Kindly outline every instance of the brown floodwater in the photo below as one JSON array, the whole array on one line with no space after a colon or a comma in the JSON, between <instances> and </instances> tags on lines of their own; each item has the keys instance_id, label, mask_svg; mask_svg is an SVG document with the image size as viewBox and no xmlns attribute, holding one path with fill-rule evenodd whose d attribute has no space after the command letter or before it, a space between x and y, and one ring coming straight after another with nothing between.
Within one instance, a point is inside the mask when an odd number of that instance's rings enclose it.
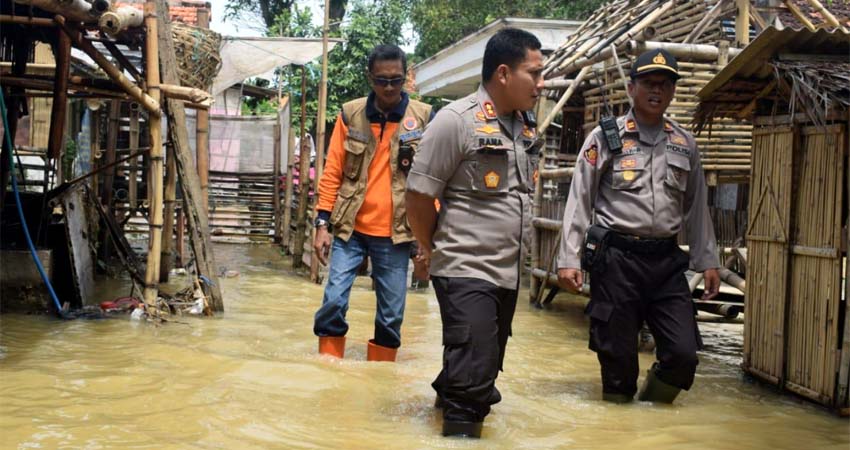
<instances>
[{"instance_id":1,"label":"brown floodwater","mask_svg":"<svg viewBox=\"0 0 850 450\"><path fill-rule=\"evenodd\" d=\"M530 308L522 291L504 367L497 383L504 397L486 420L481 441L440 437L440 416L433 406L434 394L429 384L440 369L441 349L440 315L433 290L410 293L397 363L366 363L365 346L372 333L375 303L368 278L359 278L352 292L346 359L334 360L316 355L317 340L312 333L312 315L320 303L323 289L294 274L283 257L271 246L216 245L218 266L242 273L238 277L222 279L227 313L212 319L188 317L160 326L130 321L127 316L103 320L62 321L42 316L0 315L0 449L188 448L261 449L273 448L398 449L460 448L545 449L850 449L850 424L815 405L752 381L741 372L742 324L701 323L706 349L701 353L695 386L669 407L636 402L625 406L602 403L598 363L586 343L588 321L582 316L582 299L559 296L549 311ZM104 300L128 294L123 283L104 283L100 293ZM641 367L647 369L653 360L651 354L641 354Z\"/></svg>"}]
</instances>

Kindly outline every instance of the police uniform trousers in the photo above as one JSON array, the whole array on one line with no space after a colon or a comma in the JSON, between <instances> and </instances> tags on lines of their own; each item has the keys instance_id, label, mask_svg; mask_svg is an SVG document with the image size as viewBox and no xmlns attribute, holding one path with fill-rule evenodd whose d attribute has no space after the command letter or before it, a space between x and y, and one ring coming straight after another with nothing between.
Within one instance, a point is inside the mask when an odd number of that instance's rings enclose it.
<instances>
[{"instance_id":1,"label":"police uniform trousers","mask_svg":"<svg viewBox=\"0 0 850 450\"><path fill-rule=\"evenodd\" d=\"M656 356L655 375L663 382L687 390L691 387L698 362L696 351L702 346L695 318L696 311L685 274L690 258L676 244L675 239L649 240L636 238L611 232L602 258L590 270L591 299L586 311L591 320L589 348L596 352L600 365L604 393L632 396L636 393L639 370L638 355L638 333L645 320L656 341Z\"/></svg>"},{"instance_id":2,"label":"police uniform trousers","mask_svg":"<svg viewBox=\"0 0 850 450\"><path fill-rule=\"evenodd\" d=\"M431 277L439 304L443 328L443 369L432 384L442 404L445 420L481 422L490 411L490 406L501 401L501 395L494 385L504 358L507 341L511 333L511 324L516 305L517 291L503 288L487 281L475 278L449 277Z\"/></svg>"}]
</instances>

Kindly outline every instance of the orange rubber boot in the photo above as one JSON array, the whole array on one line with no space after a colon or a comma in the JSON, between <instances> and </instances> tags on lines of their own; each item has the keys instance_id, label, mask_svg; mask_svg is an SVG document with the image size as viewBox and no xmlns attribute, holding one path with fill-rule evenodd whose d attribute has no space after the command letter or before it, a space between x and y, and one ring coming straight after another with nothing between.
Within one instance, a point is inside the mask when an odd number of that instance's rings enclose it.
<instances>
[{"instance_id":1,"label":"orange rubber boot","mask_svg":"<svg viewBox=\"0 0 850 450\"><path fill-rule=\"evenodd\" d=\"M336 357L341 359L344 357L345 347L345 336L319 336L319 353L322 354Z\"/></svg>"},{"instance_id":2,"label":"orange rubber boot","mask_svg":"<svg viewBox=\"0 0 850 450\"><path fill-rule=\"evenodd\" d=\"M393 362L396 360L397 348L391 348L382 346L374 343L372 339L368 342L367 353L367 361L389 362Z\"/></svg>"}]
</instances>

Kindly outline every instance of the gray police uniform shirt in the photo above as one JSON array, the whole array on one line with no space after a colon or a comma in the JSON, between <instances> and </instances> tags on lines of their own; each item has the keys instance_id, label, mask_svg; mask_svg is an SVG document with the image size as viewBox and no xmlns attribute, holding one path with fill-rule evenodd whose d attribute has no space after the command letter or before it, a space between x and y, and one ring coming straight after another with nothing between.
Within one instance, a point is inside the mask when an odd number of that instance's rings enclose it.
<instances>
[{"instance_id":1,"label":"gray police uniform shirt","mask_svg":"<svg viewBox=\"0 0 850 450\"><path fill-rule=\"evenodd\" d=\"M591 222L591 214L595 214L595 223L621 233L647 238L667 238L676 236L685 223L692 269L699 272L719 266L714 232L707 204L707 189L696 143L692 135L674 121L665 118L663 130L653 139L640 129L631 111L617 120L623 147L621 154L614 154L609 151L601 129L597 126L585 141L578 156L563 219L562 238L559 251L558 268L580 268L580 256L586 231Z\"/></svg>"},{"instance_id":2,"label":"gray police uniform shirt","mask_svg":"<svg viewBox=\"0 0 850 450\"><path fill-rule=\"evenodd\" d=\"M485 280L503 288L514 290L518 289L521 266L530 243L531 197L536 176L537 152L533 129L526 128L520 114L498 117L493 102L482 86L477 92L450 104L440 110L426 128L407 179L407 189L440 199L441 208L433 240L435 245L431 262L431 275L446 277L467 277Z\"/></svg>"}]
</instances>

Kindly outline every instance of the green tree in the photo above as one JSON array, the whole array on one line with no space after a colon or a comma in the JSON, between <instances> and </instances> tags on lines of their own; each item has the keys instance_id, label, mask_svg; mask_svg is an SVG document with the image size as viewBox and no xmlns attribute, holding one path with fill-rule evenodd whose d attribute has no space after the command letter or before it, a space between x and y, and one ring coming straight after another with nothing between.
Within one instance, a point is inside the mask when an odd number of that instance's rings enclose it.
<instances>
[{"instance_id":1,"label":"green tree","mask_svg":"<svg viewBox=\"0 0 850 450\"><path fill-rule=\"evenodd\" d=\"M349 5L345 18L336 32L331 31L331 37L343 38L344 42L339 44L329 53L328 78L327 121L332 124L344 102L366 95L370 90L366 75L366 67L368 55L375 46L381 44L405 45L402 29L407 22L412 0L353 0ZM307 117L305 123L308 130L315 136L315 122L318 110L318 94L321 75L321 60L306 65L307 88L306 101ZM284 91L290 93L293 122L300 122L301 98L301 67L290 66L282 80ZM289 23L291 35L302 37L319 37L322 30L307 21L290 17Z\"/></svg>"},{"instance_id":2,"label":"green tree","mask_svg":"<svg viewBox=\"0 0 850 450\"><path fill-rule=\"evenodd\" d=\"M498 18L511 17L542 18L583 20L607 0L580 0L576 1L554 0L516 0L508 2L477 0L415 0L410 16L414 31L418 34L419 40L415 51L416 56L423 59L429 57ZM461 10L464 14L457 14Z\"/></svg>"},{"instance_id":3,"label":"green tree","mask_svg":"<svg viewBox=\"0 0 850 450\"><path fill-rule=\"evenodd\" d=\"M298 9L295 0L227 0L225 7L225 20L239 20L249 23L253 22L258 18L262 20L267 30L277 29L278 33L270 35L279 36L293 36L284 29L284 33L280 33L280 23L289 23L289 21L280 19L289 14L294 7ZM348 0L330 0L329 16L332 30L338 27L345 14ZM309 16L309 7L301 7L301 11L307 11Z\"/></svg>"}]
</instances>

